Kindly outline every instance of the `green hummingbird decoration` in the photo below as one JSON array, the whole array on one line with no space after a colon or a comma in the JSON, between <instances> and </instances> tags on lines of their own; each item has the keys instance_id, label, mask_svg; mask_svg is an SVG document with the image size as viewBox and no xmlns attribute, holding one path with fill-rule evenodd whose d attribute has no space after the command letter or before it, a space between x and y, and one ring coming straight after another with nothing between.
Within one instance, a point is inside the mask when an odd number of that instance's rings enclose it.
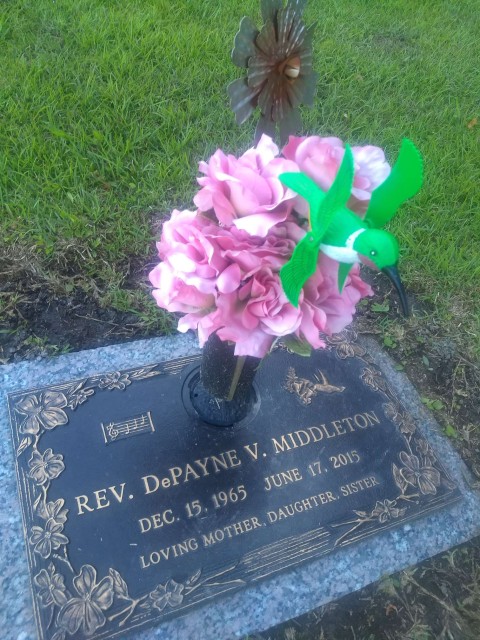
<instances>
[{"instance_id":1,"label":"green hummingbird decoration","mask_svg":"<svg viewBox=\"0 0 480 640\"><path fill-rule=\"evenodd\" d=\"M423 163L420 153L410 140L404 139L396 162L386 180L373 191L367 212L363 220L347 208L346 204L351 194L354 176L354 161L351 149L347 144L342 164L330 189L326 194L304 173L282 173L279 177L282 183L306 199L310 210L310 229L294 249L291 259L280 271L281 282L287 298L294 306L298 308L300 293L305 283L315 272L320 251L339 262L338 287L341 292L352 265L361 262L361 256L367 259L388 276L398 292L404 315L409 315L407 298L398 271L399 247L397 239L390 233L381 229L395 214L399 207L418 192L421 187L423 178Z\"/></svg>"}]
</instances>

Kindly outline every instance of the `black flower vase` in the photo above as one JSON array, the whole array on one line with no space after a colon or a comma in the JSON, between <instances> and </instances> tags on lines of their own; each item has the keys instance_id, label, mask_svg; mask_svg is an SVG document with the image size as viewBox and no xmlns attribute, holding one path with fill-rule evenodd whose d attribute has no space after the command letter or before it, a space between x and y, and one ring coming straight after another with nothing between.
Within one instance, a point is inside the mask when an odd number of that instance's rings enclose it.
<instances>
[{"instance_id":1,"label":"black flower vase","mask_svg":"<svg viewBox=\"0 0 480 640\"><path fill-rule=\"evenodd\" d=\"M256 398L253 381L261 359L249 356L234 356L235 344L220 340L216 334L212 334L203 348L202 359L199 376L192 385L190 392L190 400L196 412L204 422L217 426L231 426L243 420L253 408Z\"/></svg>"}]
</instances>

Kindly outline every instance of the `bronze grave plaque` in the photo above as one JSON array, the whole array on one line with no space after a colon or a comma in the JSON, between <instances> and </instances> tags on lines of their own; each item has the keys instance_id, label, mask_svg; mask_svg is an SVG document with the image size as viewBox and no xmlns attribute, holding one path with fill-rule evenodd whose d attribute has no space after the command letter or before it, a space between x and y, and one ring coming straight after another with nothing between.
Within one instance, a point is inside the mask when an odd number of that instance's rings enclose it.
<instances>
[{"instance_id":1,"label":"bronze grave plaque","mask_svg":"<svg viewBox=\"0 0 480 640\"><path fill-rule=\"evenodd\" d=\"M304 359L280 347L264 360L255 380L257 400L253 411L243 422L228 428L209 426L197 417L189 401L189 389L198 373L200 357L190 357L8 395L35 615L41 639L64 640L71 638L111 638L156 622L310 559L318 557L460 499L459 491L389 384L364 348L345 332L329 340L329 348Z\"/></svg>"}]
</instances>

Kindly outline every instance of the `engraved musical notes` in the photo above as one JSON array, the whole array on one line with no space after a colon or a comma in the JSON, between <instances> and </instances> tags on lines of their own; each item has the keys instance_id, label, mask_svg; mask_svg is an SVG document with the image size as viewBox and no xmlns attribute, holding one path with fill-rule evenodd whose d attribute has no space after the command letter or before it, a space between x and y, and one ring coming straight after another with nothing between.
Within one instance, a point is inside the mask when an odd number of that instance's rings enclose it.
<instances>
[{"instance_id":1,"label":"engraved musical notes","mask_svg":"<svg viewBox=\"0 0 480 640\"><path fill-rule=\"evenodd\" d=\"M147 413L134 416L122 421L105 424L101 423L103 433L106 445L118 440L148 432L153 432L155 431L150 412L145 412Z\"/></svg>"}]
</instances>

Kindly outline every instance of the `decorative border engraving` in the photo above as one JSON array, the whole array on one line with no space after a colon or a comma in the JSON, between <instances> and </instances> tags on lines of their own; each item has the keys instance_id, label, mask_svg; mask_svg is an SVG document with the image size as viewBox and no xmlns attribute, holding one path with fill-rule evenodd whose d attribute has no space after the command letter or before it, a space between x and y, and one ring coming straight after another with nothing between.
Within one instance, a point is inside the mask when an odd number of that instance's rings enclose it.
<instances>
[{"instance_id":1,"label":"decorative border engraving","mask_svg":"<svg viewBox=\"0 0 480 640\"><path fill-rule=\"evenodd\" d=\"M131 595L127 584L116 568L110 568L107 575L100 576L92 563L73 568L68 553L69 539L63 532L68 515L63 499L51 500L48 495L52 484L65 470L63 454L41 446L41 438L46 432L69 424L69 411L74 411L99 391L123 391L134 382L161 375L177 375L189 365L199 362L200 356L181 358L167 363L90 377L65 384L9 395L13 436L17 457L28 456L28 470L17 466L17 475L22 501L27 552L31 571L36 622L42 640L64 640L73 635L77 638L110 638L150 621L158 620L172 611L178 612L302 562L329 553L333 548L348 545L374 533L395 525L396 520L409 518L409 509L418 503L421 495L436 496L438 487L443 484L449 491L440 498L431 500L423 509L416 509L415 517L434 509L440 500L444 506L459 499L455 485L443 470L430 446L417 432L416 426L365 349L356 342L357 336L352 330L325 339L329 350L333 350L339 359L358 358L365 364L361 374L362 383L382 395L384 415L397 426L403 437L405 445L391 471L398 493L382 501L378 501L365 511L353 511L348 520L289 537L247 553L237 563L205 570L200 567L183 581L168 580L147 593ZM307 407L318 392L343 392L344 387L331 385L320 371L316 383L298 377L291 367L284 387ZM101 426L108 445L116 439L155 430L148 412L125 421Z\"/></svg>"},{"instance_id":2,"label":"decorative border engraving","mask_svg":"<svg viewBox=\"0 0 480 640\"><path fill-rule=\"evenodd\" d=\"M422 495L436 495L441 482L451 491L457 486L439 466L437 458L429 444L417 431L415 423L411 417L403 408L398 398L385 379L383 375L365 349L356 343L357 337L355 332L347 329L341 333L327 338L327 342L340 359L358 358L368 365L362 370L361 379L364 384L385 397L386 402L382 404L385 416L397 426L405 441L405 450L399 453L399 465L392 464L392 476L399 491L397 495L377 503L368 511L353 511L351 520L331 525L333 527L350 527L336 539L335 546L344 546L357 541L377 531L395 525L393 521L406 515L410 504L418 504ZM416 510L417 515L431 511L435 506L435 499L423 510Z\"/></svg>"}]
</instances>

